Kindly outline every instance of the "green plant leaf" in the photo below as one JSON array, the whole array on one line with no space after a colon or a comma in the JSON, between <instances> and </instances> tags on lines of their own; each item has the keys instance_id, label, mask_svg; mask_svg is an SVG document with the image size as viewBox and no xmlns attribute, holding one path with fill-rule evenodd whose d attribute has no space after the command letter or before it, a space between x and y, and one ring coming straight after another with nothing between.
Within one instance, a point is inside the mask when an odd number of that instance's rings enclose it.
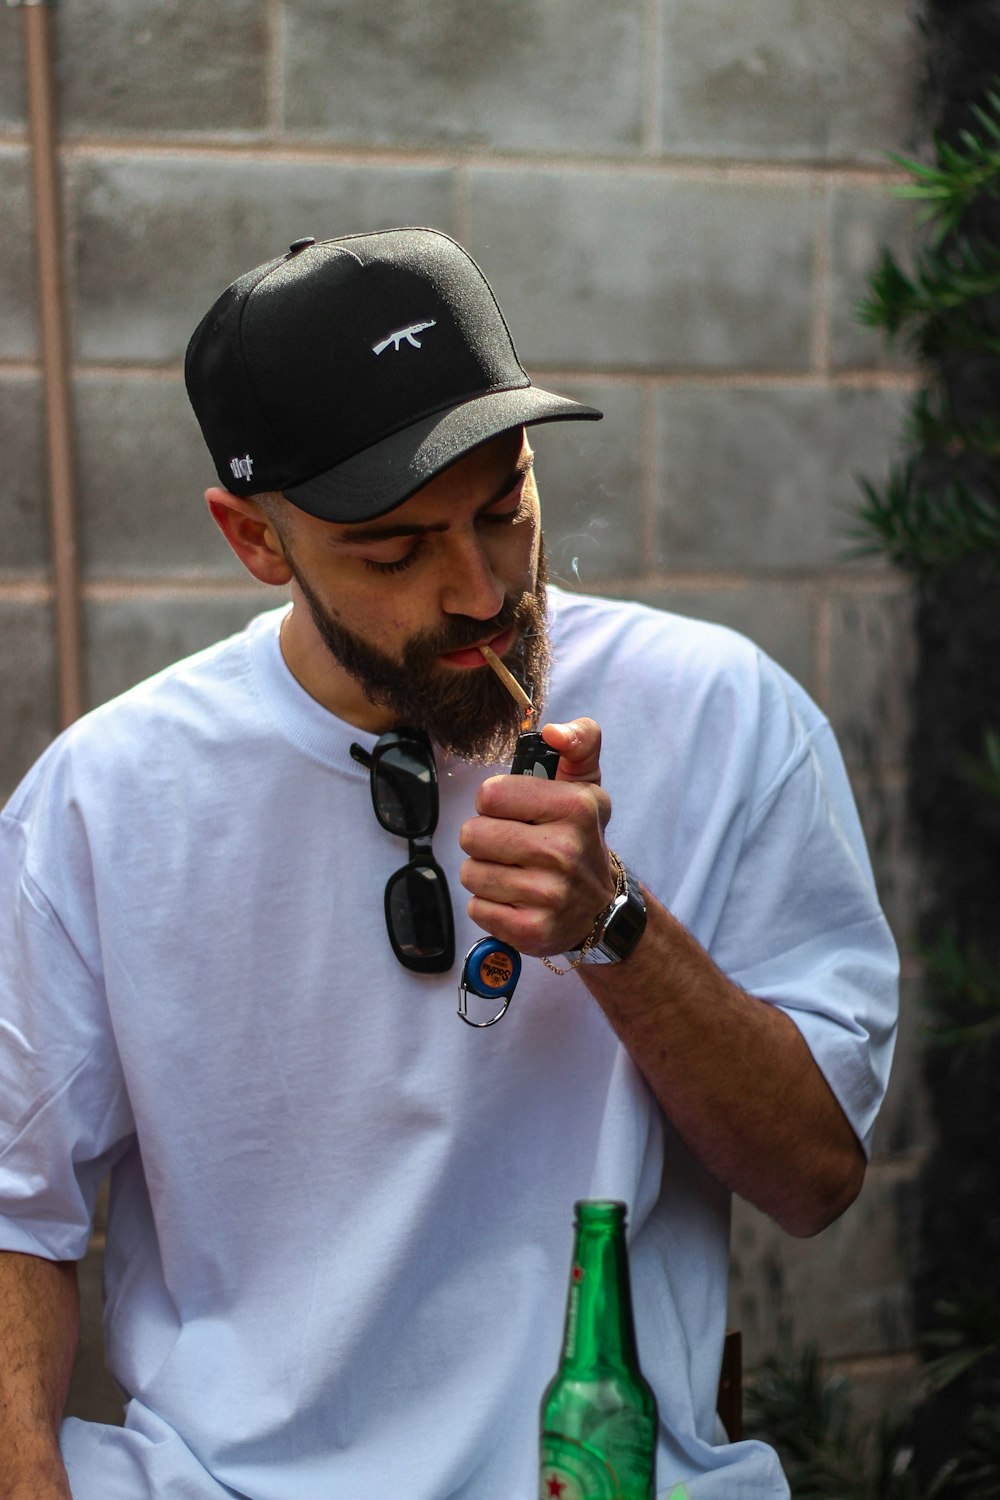
<instances>
[{"instance_id":1,"label":"green plant leaf","mask_svg":"<svg viewBox=\"0 0 1000 1500\"><path fill-rule=\"evenodd\" d=\"M858 482L866 499L856 512L856 521L850 533L859 555L884 554L895 564L920 576L971 555L994 554L1000 559L1000 500L977 492L959 479L933 488L919 479L915 457L895 467L881 487L862 477Z\"/></svg>"}]
</instances>

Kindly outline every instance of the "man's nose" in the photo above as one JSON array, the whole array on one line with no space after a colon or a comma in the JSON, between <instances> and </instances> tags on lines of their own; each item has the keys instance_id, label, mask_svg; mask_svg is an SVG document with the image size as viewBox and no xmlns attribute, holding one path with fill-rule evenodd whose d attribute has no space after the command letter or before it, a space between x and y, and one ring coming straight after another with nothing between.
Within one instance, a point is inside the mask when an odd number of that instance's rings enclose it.
<instances>
[{"instance_id":1,"label":"man's nose","mask_svg":"<svg viewBox=\"0 0 1000 1500\"><path fill-rule=\"evenodd\" d=\"M478 538L472 537L454 545L450 550L447 565L447 573L442 586L441 605L445 613L487 620L498 614L505 600L505 589L495 573L489 556Z\"/></svg>"}]
</instances>

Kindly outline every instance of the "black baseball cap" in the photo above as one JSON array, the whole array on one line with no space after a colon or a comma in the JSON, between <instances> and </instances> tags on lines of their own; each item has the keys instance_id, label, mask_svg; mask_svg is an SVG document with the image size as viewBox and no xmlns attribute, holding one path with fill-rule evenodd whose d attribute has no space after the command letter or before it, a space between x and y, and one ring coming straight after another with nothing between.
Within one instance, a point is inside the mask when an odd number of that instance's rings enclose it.
<instances>
[{"instance_id":1,"label":"black baseball cap","mask_svg":"<svg viewBox=\"0 0 1000 1500\"><path fill-rule=\"evenodd\" d=\"M461 456L501 433L522 426L568 419L600 419L602 412L534 386L519 361L503 315L482 272L467 252L448 236L430 228L404 228L319 241L300 238L282 256L242 275L219 297L195 331L187 350L184 370L188 393L222 484L238 496L280 490L294 505L319 518L346 523L369 519L390 511Z\"/></svg>"}]
</instances>

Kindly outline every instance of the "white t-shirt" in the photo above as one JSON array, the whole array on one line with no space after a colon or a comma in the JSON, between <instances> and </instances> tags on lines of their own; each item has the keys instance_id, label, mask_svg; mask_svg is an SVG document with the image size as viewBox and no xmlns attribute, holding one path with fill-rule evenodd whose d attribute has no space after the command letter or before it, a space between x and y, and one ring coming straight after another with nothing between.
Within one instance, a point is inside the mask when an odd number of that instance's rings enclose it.
<instances>
[{"instance_id":1,"label":"white t-shirt","mask_svg":"<svg viewBox=\"0 0 1000 1500\"><path fill-rule=\"evenodd\" d=\"M537 1492L537 1409L560 1352L575 1199L609 1196L627 1201L639 1356L660 1404L658 1491L756 1500L788 1493L773 1451L759 1443L720 1444L714 1409L726 1309L729 1199L680 1144L583 983L527 959L506 1019L474 1031L456 1017L460 959L482 933L466 918L458 837L485 771L438 756L442 814L432 842L453 894L459 959L450 975L412 975L392 957L383 919L384 882L407 859L407 843L376 824L366 772L348 748L376 742L323 710L291 677L279 652L277 610L84 717L50 748L6 806L0 841L0 1246L61 1260L84 1254L98 1180L113 1166L106 1260L106 1347L111 1370L129 1398L123 1428L67 1420L62 1442L75 1500L363 1500L533 1500ZM604 728L603 780L614 801L609 842L739 985L788 1010L866 1146L886 1082L895 1028L895 950L878 906L851 796L828 724L795 683L739 635L671 615L550 590L555 665L546 718L592 714Z\"/></svg>"}]
</instances>

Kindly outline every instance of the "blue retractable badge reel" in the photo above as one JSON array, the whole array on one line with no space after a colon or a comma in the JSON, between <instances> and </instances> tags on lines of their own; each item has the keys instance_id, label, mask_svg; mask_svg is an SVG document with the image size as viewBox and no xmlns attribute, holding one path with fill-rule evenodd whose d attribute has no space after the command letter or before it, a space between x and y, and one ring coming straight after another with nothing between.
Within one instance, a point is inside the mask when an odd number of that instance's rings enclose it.
<instances>
[{"instance_id":1,"label":"blue retractable badge reel","mask_svg":"<svg viewBox=\"0 0 1000 1500\"><path fill-rule=\"evenodd\" d=\"M459 987L458 1015L468 1024L478 1028L492 1027L506 1012L521 972L521 956L513 947L493 937L486 937L475 944L466 957ZM467 1011L469 992L485 999L503 1001L500 1009L487 1020L478 1021L471 1018Z\"/></svg>"},{"instance_id":2,"label":"blue retractable badge reel","mask_svg":"<svg viewBox=\"0 0 1000 1500\"><path fill-rule=\"evenodd\" d=\"M493 937L486 937L475 944L466 956L459 987L458 1014L467 1024L479 1028L491 1026L501 1019L506 1012L521 972L521 956L513 947ZM526 731L519 735L510 774L534 776L546 779L555 779L560 753L547 745L538 731ZM469 992L485 999L502 999L502 1006L489 1020L474 1021L467 1013Z\"/></svg>"}]
</instances>

